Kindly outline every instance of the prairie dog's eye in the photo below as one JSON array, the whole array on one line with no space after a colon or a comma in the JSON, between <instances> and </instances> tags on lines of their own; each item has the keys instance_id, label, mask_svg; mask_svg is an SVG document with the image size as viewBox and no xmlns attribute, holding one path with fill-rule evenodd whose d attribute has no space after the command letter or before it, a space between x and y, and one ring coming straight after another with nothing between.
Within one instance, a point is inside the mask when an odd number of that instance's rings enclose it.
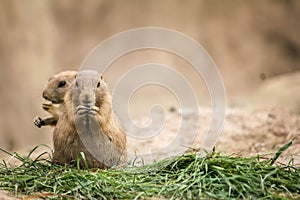
<instances>
[{"instance_id":1,"label":"prairie dog's eye","mask_svg":"<svg viewBox=\"0 0 300 200\"><path fill-rule=\"evenodd\" d=\"M59 83L58 87L62 87L66 85L66 81L63 81L59 82Z\"/></svg>"},{"instance_id":2,"label":"prairie dog's eye","mask_svg":"<svg viewBox=\"0 0 300 200\"><path fill-rule=\"evenodd\" d=\"M97 87L100 87L100 80L97 85Z\"/></svg>"},{"instance_id":3,"label":"prairie dog's eye","mask_svg":"<svg viewBox=\"0 0 300 200\"><path fill-rule=\"evenodd\" d=\"M77 80L75 83L76 88L77 87L79 86Z\"/></svg>"}]
</instances>

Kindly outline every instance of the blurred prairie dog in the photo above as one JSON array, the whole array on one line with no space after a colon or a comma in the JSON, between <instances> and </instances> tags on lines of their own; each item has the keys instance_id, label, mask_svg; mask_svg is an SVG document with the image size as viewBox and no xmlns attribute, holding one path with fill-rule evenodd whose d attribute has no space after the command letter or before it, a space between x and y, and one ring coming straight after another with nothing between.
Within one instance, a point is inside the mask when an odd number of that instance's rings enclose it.
<instances>
[{"instance_id":1,"label":"blurred prairie dog","mask_svg":"<svg viewBox=\"0 0 300 200\"><path fill-rule=\"evenodd\" d=\"M43 119L41 117L37 117L34 119L34 123L37 127L41 128L43 126L48 126L46 125L55 126L61 114L61 103L63 103L65 95L73 81L75 80L77 72L75 71L64 71L51 77L50 78L47 85L44 90L42 96L47 100L51 102L52 103L43 103L42 106L43 109L51 114L51 116Z\"/></svg>"},{"instance_id":2,"label":"blurred prairie dog","mask_svg":"<svg viewBox=\"0 0 300 200\"><path fill-rule=\"evenodd\" d=\"M101 75L95 71L86 70L84 71L78 72L76 80L73 83L66 95L62 104L63 113L59 118L53 134L54 150L53 159L56 164L70 164L78 159L80 152L84 153L89 168L107 168L115 165L124 164L126 161L126 136L122 129L116 120L112 108L112 100L107 86ZM83 161L80 164L83 168L85 165Z\"/></svg>"}]
</instances>

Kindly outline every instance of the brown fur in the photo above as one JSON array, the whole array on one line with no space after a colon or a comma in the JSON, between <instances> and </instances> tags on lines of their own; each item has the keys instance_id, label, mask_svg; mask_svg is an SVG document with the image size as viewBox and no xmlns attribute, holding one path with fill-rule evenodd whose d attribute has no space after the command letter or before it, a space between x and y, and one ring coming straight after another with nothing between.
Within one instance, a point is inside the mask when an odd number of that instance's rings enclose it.
<instances>
[{"instance_id":1,"label":"brown fur","mask_svg":"<svg viewBox=\"0 0 300 200\"><path fill-rule=\"evenodd\" d=\"M63 114L59 119L54 131L53 137L54 145L54 153L53 158L55 163L62 164L69 164L77 160L80 152L84 152L87 163L90 168L105 168L124 163L126 160L126 136L114 117L112 109L112 101L107 86L102 77L97 73L93 71L87 71L93 75L86 79L80 73L85 73L85 71L78 73L78 77L66 95L62 104ZM96 159L83 144L78 130L82 130L84 135L88 135L87 139L93 143L93 151L105 158L105 161ZM111 151L111 146L118 147L117 151ZM84 168L84 161L79 164ZM99 83L100 87L96 87ZM87 134L95 134L92 136ZM92 87L87 87L88 85Z\"/></svg>"},{"instance_id":2,"label":"brown fur","mask_svg":"<svg viewBox=\"0 0 300 200\"><path fill-rule=\"evenodd\" d=\"M43 119L40 117L36 117L34 120L34 124L38 127L46 126L48 125L55 126L61 114L61 111L60 104L63 103L65 95L73 81L75 80L77 72L75 71L64 71L60 73L55 75L50 78L46 87L43 92L43 98L44 98L52 103L43 103L42 108L46 111L51 114L51 116ZM59 85L61 84L63 80L65 83L64 85Z\"/></svg>"}]
</instances>

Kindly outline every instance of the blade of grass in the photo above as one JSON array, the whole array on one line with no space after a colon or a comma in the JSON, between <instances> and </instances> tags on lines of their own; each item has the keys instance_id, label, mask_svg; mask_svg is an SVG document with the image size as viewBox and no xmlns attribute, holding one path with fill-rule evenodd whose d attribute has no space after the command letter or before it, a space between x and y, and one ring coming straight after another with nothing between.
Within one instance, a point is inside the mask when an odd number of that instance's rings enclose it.
<instances>
[{"instance_id":1,"label":"blade of grass","mask_svg":"<svg viewBox=\"0 0 300 200\"><path fill-rule=\"evenodd\" d=\"M294 140L294 139L288 142L283 146L280 148L279 149L270 160L270 164L273 165L278 158L279 158L281 154L289 148L292 144Z\"/></svg>"}]
</instances>

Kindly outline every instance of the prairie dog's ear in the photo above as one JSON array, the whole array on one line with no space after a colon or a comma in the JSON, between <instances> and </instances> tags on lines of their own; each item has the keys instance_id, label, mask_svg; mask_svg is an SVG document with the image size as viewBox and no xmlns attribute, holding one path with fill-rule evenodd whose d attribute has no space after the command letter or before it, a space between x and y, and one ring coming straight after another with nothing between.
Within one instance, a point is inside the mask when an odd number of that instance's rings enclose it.
<instances>
[{"instance_id":1,"label":"prairie dog's ear","mask_svg":"<svg viewBox=\"0 0 300 200\"><path fill-rule=\"evenodd\" d=\"M101 75L100 78L100 82L103 82L101 83L105 82L103 75Z\"/></svg>"}]
</instances>

